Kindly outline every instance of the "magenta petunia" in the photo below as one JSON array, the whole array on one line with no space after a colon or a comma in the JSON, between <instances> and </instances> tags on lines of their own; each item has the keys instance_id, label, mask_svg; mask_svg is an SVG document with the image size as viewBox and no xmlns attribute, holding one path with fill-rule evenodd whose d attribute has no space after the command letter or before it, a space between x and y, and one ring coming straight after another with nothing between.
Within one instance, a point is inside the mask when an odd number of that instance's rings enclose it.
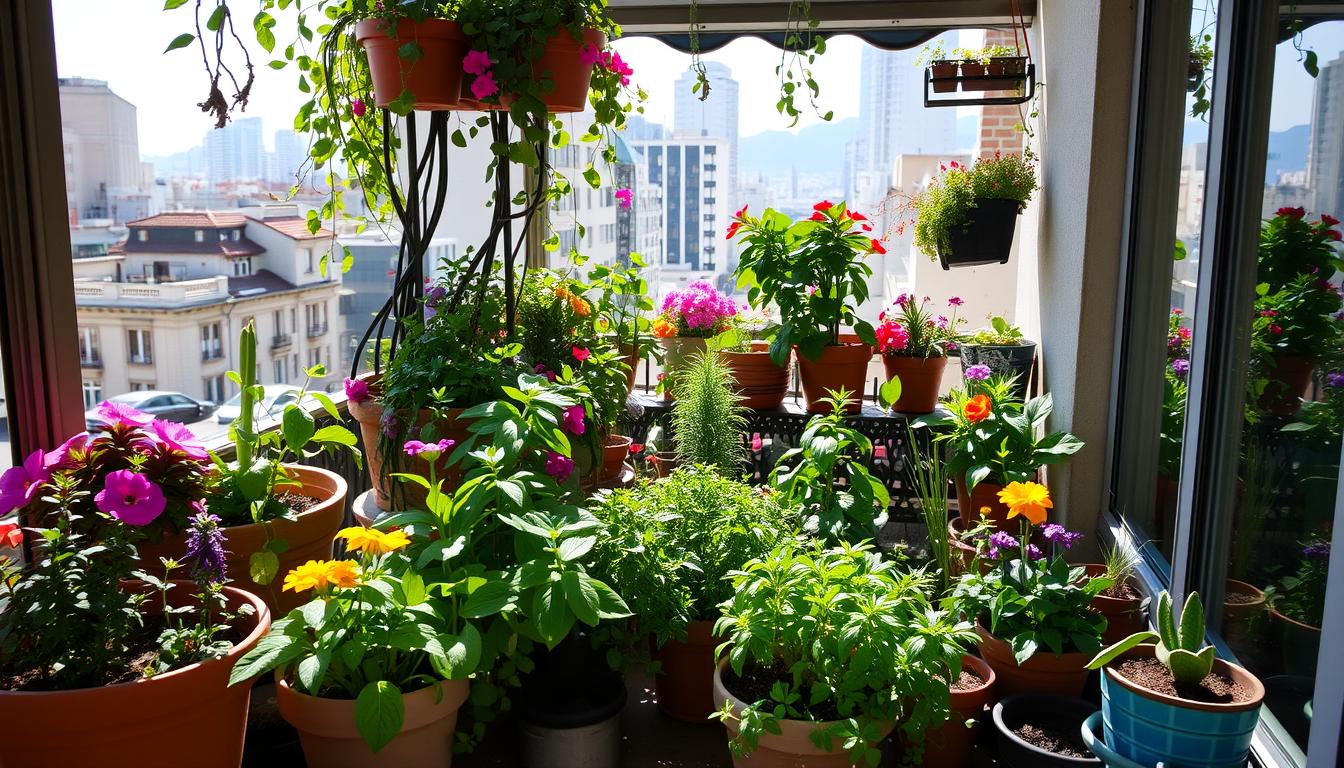
<instances>
[{"instance_id":1,"label":"magenta petunia","mask_svg":"<svg viewBox=\"0 0 1344 768\"><path fill-rule=\"evenodd\" d=\"M403 449L406 455L414 457L419 456L428 461L433 461L441 455L449 451L456 445L456 441L449 439L441 439L436 442L427 443L417 440L409 440L404 443Z\"/></svg>"},{"instance_id":2,"label":"magenta petunia","mask_svg":"<svg viewBox=\"0 0 1344 768\"><path fill-rule=\"evenodd\" d=\"M587 361L591 356L591 349L573 346L571 352L574 359L580 363Z\"/></svg>"},{"instance_id":3,"label":"magenta petunia","mask_svg":"<svg viewBox=\"0 0 1344 768\"><path fill-rule=\"evenodd\" d=\"M343 384L344 392L348 401L359 403L364 403L371 398L368 384L365 380L357 379L345 378Z\"/></svg>"},{"instance_id":4,"label":"magenta petunia","mask_svg":"<svg viewBox=\"0 0 1344 768\"><path fill-rule=\"evenodd\" d=\"M563 413L561 426L570 434L579 435L583 435L586 430L584 418L585 414L584 407L577 404L564 409Z\"/></svg>"},{"instance_id":5,"label":"magenta petunia","mask_svg":"<svg viewBox=\"0 0 1344 768\"><path fill-rule=\"evenodd\" d=\"M488 73L493 62L487 52L476 50L471 50L463 57L462 68L465 73L476 75L484 75Z\"/></svg>"},{"instance_id":6,"label":"magenta petunia","mask_svg":"<svg viewBox=\"0 0 1344 768\"><path fill-rule=\"evenodd\" d=\"M128 405L112 401L105 401L97 408L97 417L109 426L119 426L146 427L154 420L153 416L142 412Z\"/></svg>"},{"instance_id":7,"label":"magenta petunia","mask_svg":"<svg viewBox=\"0 0 1344 768\"><path fill-rule=\"evenodd\" d=\"M180 452L193 459L204 460L209 456L204 448L198 441L197 436L181 423L155 419L151 424L152 430L157 437L159 441L175 452Z\"/></svg>"},{"instance_id":8,"label":"magenta petunia","mask_svg":"<svg viewBox=\"0 0 1344 768\"><path fill-rule=\"evenodd\" d=\"M127 470L118 470L109 473L104 479L104 488L95 497L95 504L99 510L128 525L143 526L152 522L162 514L167 504L163 489L143 475Z\"/></svg>"},{"instance_id":9,"label":"magenta petunia","mask_svg":"<svg viewBox=\"0 0 1344 768\"><path fill-rule=\"evenodd\" d=\"M964 302L962 298L954 296L948 299L948 304L952 306L957 307L962 306Z\"/></svg>"},{"instance_id":10,"label":"magenta petunia","mask_svg":"<svg viewBox=\"0 0 1344 768\"><path fill-rule=\"evenodd\" d=\"M621 209L630 209L632 205L632 190L627 187L621 187L616 190L614 195L618 202Z\"/></svg>"},{"instance_id":11,"label":"magenta petunia","mask_svg":"<svg viewBox=\"0 0 1344 768\"><path fill-rule=\"evenodd\" d=\"M544 469L546 473L558 481L562 483L568 480L574 469L574 463L572 459L557 452L548 450Z\"/></svg>"},{"instance_id":12,"label":"magenta petunia","mask_svg":"<svg viewBox=\"0 0 1344 768\"><path fill-rule=\"evenodd\" d=\"M86 433L80 433L71 437L55 450L47 454L44 460L44 467L51 471L62 469L70 469L74 467L76 462L72 456L72 452L84 452L87 447L91 437Z\"/></svg>"},{"instance_id":13,"label":"magenta petunia","mask_svg":"<svg viewBox=\"0 0 1344 768\"><path fill-rule=\"evenodd\" d=\"M367 110L366 104L359 98L352 100L351 107L352 114L357 118L362 117L366 114Z\"/></svg>"},{"instance_id":14,"label":"magenta petunia","mask_svg":"<svg viewBox=\"0 0 1344 768\"><path fill-rule=\"evenodd\" d=\"M470 87L473 97L478 100L484 99L490 97L498 92L498 86L491 73L487 72L475 77Z\"/></svg>"},{"instance_id":15,"label":"magenta petunia","mask_svg":"<svg viewBox=\"0 0 1344 768\"><path fill-rule=\"evenodd\" d=\"M20 465L13 466L0 475L0 515L7 515L13 510L25 507L39 495L41 487L50 479L51 474L44 452L39 449L30 454Z\"/></svg>"}]
</instances>

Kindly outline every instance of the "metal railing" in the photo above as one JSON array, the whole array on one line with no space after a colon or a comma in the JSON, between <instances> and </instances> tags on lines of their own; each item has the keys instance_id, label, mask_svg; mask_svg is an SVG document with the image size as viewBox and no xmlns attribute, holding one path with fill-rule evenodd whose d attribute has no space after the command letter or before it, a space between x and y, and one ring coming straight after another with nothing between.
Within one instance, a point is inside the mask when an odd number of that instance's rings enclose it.
<instances>
[{"instance_id":1,"label":"metal railing","mask_svg":"<svg viewBox=\"0 0 1344 768\"><path fill-rule=\"evenodd\" d=\"M80 364L82 368L103 368L103 362L100 354L97 350L89 353L82 353L80 357Z\"/></svg>"},{"instance_id":2,"label":"metal railing","mask_svg":"<svg viewBox=\"0 0 1344 768\"><path fill-rule=\"evenodd\" d=\"M324 335L328 332L329 326L327 322L310 323L307 328L307 338L316 338Z\"/></svg>"},{"instance_id":3,"label":"metal railing","mask_svg":"<svg viewBox=\"0 0 1344 768\"><path fill-rule=\"evenodd\" d=\"M278 349L290 346L293 342L293 337L289 334L277 334L272 337L271 349Z\"/></svg>"}]
</instances>

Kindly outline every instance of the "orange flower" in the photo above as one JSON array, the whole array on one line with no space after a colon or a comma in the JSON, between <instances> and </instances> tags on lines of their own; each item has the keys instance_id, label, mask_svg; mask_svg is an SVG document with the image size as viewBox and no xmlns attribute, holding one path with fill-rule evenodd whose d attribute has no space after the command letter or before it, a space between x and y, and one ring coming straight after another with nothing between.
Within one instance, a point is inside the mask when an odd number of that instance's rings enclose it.
<instances>
[{"instance_id":1,"label":"orange flower","mask_svg":"<svg viewBox=\"0 0 1344 768\"><path fill-rule=\"evenodd\" d=\"M298 592L309 590L324 592L330 587L348 588L357 585L359 573L357 564L350 560L309 561L293 569L286 575L282 589Z\"/></svg>"},{"instance_id":2,"label":"orange flower","mask_svg":"<svg viewBox=\"0 0 1344 768\"><path fill-rule=\"evenodd\" d=\"M1047 510L1054 507L1048 489L1043 485L1033 482L1018 482L1014 481L998 492L999 501L1009 508L1008 518L1020 515L1024 517L1033 525L1042 525L1047 518Z\"/></svg>"},{"instance_id":3,"label":"orange flower","mask_svg":"<svg viewBox=\"0 0 1344 768\"><path fill-rule=\"evenodd\" d=\"M22 528L14 523L6 522L0 524L0 542L11 548L17 548L22 545L24 534Z\"/></svg>"},{"instance_id":4,"label":"orange flower","mask_svg":"<svg viewBox=\"0 0 1344 768\"><path fill-rule=\"evenodd\" d=\"M677 335L677 331L676 326L665 319L660 317L655 319L652 325L652 330L654 335L659 338L669 338Z\"/></svg>"},{"instance_id":5,"label":"orange flower","mask_svg":"<svg viewBox=\"0 0 1344 768\"><path fill-rule=\"evenodd\" d=\"M990 415L992 408L992 403L987 395L983 394L977 394L964 404L963 411L965 417L970 421L974 423L980 422Z\"/></svg>"},{"instance_id":6,"label":"orange flower","mask_svg":"<svg viewBox=\"0 0 1344 768\"><path fill-rule=\"evenodd\" d=\"M569 302L572 309L579 317L588 317L591 313L591 309L587 301L580 297L571 294L569 298Z\"/></svg>"}]
</instances>

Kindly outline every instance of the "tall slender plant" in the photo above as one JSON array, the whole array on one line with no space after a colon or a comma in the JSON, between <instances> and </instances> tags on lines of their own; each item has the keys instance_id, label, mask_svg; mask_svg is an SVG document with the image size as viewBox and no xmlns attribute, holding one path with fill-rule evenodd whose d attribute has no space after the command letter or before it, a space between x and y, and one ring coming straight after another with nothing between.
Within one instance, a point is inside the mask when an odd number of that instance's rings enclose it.
<instances>
[{"instance_id":1,"label":"tall slender plant","mask_svg":"<svg viewBox=\"0 0 1344 768\"><path fill-rule=\"evenodd\" d=\"M907 424L906 431L907 444L912 447L911 454L906 463L906 474L920 504L920 508L927 530L930 555L937 568L936 576L939 596L946 592L950 583L948 525L948 481L940 444L931 440L924 440L928 447L927 457L914 447L919 445L914 431Z\"/></svg>"},{"instance_id":2,"label":"tall slender plant","mask_svg":"<svg viewBox=\"0 0 1344 768\"><path fill-rule=\"evenodd\" d=\"M713 350L693 356L688 368L677 379L676 391L677 399L672 411L674 438L679 458L683 462L709 465L728 475L738 474L747 459L743 437L746 421L732 388L732 373Z\"/></svg>"}]
</instances>

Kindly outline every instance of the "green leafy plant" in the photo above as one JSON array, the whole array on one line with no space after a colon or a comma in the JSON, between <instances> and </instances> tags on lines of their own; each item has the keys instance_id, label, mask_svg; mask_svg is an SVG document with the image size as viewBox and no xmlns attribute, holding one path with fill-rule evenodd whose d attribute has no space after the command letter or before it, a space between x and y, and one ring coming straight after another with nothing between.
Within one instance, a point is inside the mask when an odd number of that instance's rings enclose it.
<instances>
[{"instance_id":1,"label":"green leafy plant","mask_svg":"<svg viewBox=\"0 0 1344 768\"><path fill-rule=\"evenodd\" d=\"M1344 305L1338 292L1333 284L1312 274L1303 274L1291 280L1280 290L1270 294L1270 285L1266 283L1257 284L1256 316L1252 328L1253 346L1260 347L1272 356L1304 357L1314 360L1338 347L1341 336L1340 322L1333 317Z\"/></svg>"},{"instance_id":2,"label":"green leafy plant","mask_svg":"<svg viewBox=\"0 0 1344 768\"><path fill-rule=\"evenodd\" d=\"M278 496L282 492L302 489L292 471L284 465L288 461L310 458L322 452L348 450L359 466L362 460L354 433L338 423L319 427L304 405L311 400L319 403L334 421L339 422L342 416L326 393L308 390L309 381L326 376L325 367L319 364L305 370L305 381L295 399L284 406L279 430L257 432L254 421L258 401L265 398L264 388L256 383L257 340L254 324L250 322L239 332L239 372L229 371L228 376L240 389L240 411L230 427L229 435L234 445L234 457L230 462L217 455L212 456L216 470L210 481L210 511L219 516L224 525L263 524L268 540L262 549L250 555L249 569L252 580L259 585L270 585L279 567L278 554L289 546L286 541L274 537L270 522L282 518L292 518L295 512Z\"/></svg>"},{"instance_id":3,"label":"green leafy plant","mask_svg":"<svg viewBox=\"0 0 1344 768\"><path fill-rule=\"evenodd\" d=\"M965 337L966 343L979 345L1000 346L1016 346L1026 343L1024 335L1020 327L1010 323L1001 316L992 316L988 327L978 329Z\"/></svg>"},{"instance_id":4,"label":"green leafy plant","mask_svg":"<svg viewBox=\"0 0 1344 768\"><path fill-rule=\"evenodd\" d=\"M854 542L875 537L877 529L887 522L890 494L885 485L871 474L862 462L873 451L872 442L857 429L846 425L843 418L844 406L852 394L843 390L830 392L824 401L832 406L829 413L814 415L809 421L800 439L800 444L781 455L769 477L769 484L779 492L781 503L801 511L804 532L830 542Z\"/></svg>"},{"instance_id":5,"label":"green leafy plant","mask_svg":"<svg viewBox=\"0 0 1344 768\"><path fill-rule=\"evenodd\" d=\"M1101 550L1104 568L1104 576L1116 587L1132 583L1134 580L1139 562L1139 557L1127 552L1118 545L1102 545Z\"/></svg>"},{"instance_id":6,"label":"green leafy plant","mask_svg":"<svg viewBox=\"0 0 1344 768\"><path fill-rule=\"evenodd\" d=\"M1324 277L1344 268L1344 261L1336 244L1340 242L1339 221L1326 214L1314 221L1308 219L1304 208L1283 207L1277 210L1274 216L1263 221L1260 232L1257 262L1258 282L1266 284L1270 293L1279 291L1301 275L1308 274Z\"/></svg>"},{"instance_id":7,"label":"green leafy plant","mask_svg":"<svg viewBox=\"0 0 1344 768\"><path fill-rule=\"evenodd\" d=\"M878 344L872 325L858 317L857 307L867 300L872 270L863 258L870 253L886 253L879 240L869 236L871 226L861 214L849 210L845 204L823 201L815 205L812 217L797 221L769 208L758 218L747 215L745 206L737 213L728 231L729 239L741 235L742 247L736 272L738 288L748 288L748 302L754 307L777 306L782 323L769 349L774 360L781 365L787 364L792 346L797 345L800 354L811 360L819 359L824 347L839 344L841 328L850 325L861 342L871 345Z\"/></svg>"},{"instance_id":8,"label":"green leafy plant","mask_svg":"<svg viewBox=\"0 0 1344 768\"><path fill-rule=\"evenodd\" d=\"M682 461L707 465L726 475L739 475L746 460L746 451L743 436L746 420L732 386L732 373L714 351L694 355L676 380L676 398L672 410L672 429L677 453Z\"/></svg>"},{"instance_id":9,"label":"green leafy plant","mask_svg":"<svg viewBox=\"0 0 1344 768\"><path fill-rule=\"evenodd\" d=\"M589 570L624 595L637 618L640 642L650 634L658 647L672 639L684 640L689 622L718 619L718 605L732 596L732 585L727 576L752 560L767 556L774 548L797 537L797 515L778 502L775 495L723 476L711 466L693 465L678 468L662 480L598 495L591 504L591 512L607 526L594 550Z\"/></svg>"},{"instance_id":10,"label":"green leafy plant","mask_svg":"<svg viewBox=\"0 0 1344 768\"><path fill-rule=\"evenodd\" d=\"M972 61L987 65L994 58L1016 57L1021 55L1019 51L1014 48L1000 44L991 44L977 48L955 48L952 53L954 58L966 61Z\"/></svg>"},{"instance_id":11,"label":"green leafy plant","mask_svg":"<svg viewBox=\"0 0 1344 768\"><path fill-rule=\"evenodd\" d=\"M927 447L927 455L917 450L912 451L906 462L906 473L911 489L918 500L921 515L925 523L931 559L936 569L934 576L937 588L936 595L943 595L947 591L952 574L950 568L950 546L947 534L949 518L948 507L948 480L940 444L926 438L923 442L919 440L915 431L907 424L906 435L907 445Z\"/></svg>"},{"instance_id":12,"label":"green leafy plant","mask_svg":"<svg viewBox=\"0 0 1344 768\"><path fill-rule=\"evenodd\" d=\"M1035 172L1035 156L1029 150L1021 154L996 154L992 157L980 158L970 168L953 160L942 166L942 174L934 178L923 191L911 198L907 206L915 212L914 246L932 259L950 247L950 231L955 227L963 226L973 218L973 212L980 201L990 199L1018 201L1022 210L1037 187Z\"/></svg>"},{"instance_id":13,"label":"green leafy plant","mask_svg":"<svg viewBox=\"0 0 1344 768\"><path fill-rule=\"evenodd\" d=\"M1216 648L1205 644L1205 626L1203 606L1197 593L1191 592L1177 621L1177 612L1169 592L1163 591L1159 596L1156 611L1158 632L1147 631L1135 633L1100 652L1086 665L1090 669L1099 669L1140 644L1157 640L1155 656L1169 671L1178 687L1197 684L1210 674L1216 655Z\"/></svg>"},{"instance_id":14,"label":"green leafy plant","mask_svg":"<svg viewBox=\"0 0 1344 768\"><path fill-rule=\"evenodd\" d=\"M926 358L946 356L949 351L955 349L962 336L958 328L966 321L957 317L957 309L963 300L955 297L948 302L951 316L935 315L927 298L919 299L912 294L901 293L892 305L878 315L879 324L876 329L879 352L885 355Z\"/></svg>"},{"instance_id":15,"label":"green leafy plant","mask_svg":"<svg viewBox=\"0 0 1344 768\"><path fill-rule=\"evenodd\" d=\"M735 756L754 752L762 735L779 732L780 720L834 721L810 732L812 743L826 750L846 749L855 764L877 766L884 725L897 722L907 740L919 745L925 732L948 718L948 680L958 676L961 656L975 637L970 624L931 607L926 596L933 582L921 571L903 572L866 544L825 549L817 545L781 547L732 574L732 590L714 630L727 638L728 664L733 674L769 684L769 695L734 713L730 702L716 715L724 721L738 719L738 732L731 745ZM731 693L733 684L725 670L724 681Z\"/></svg>"},{"instance_id":16,"label":"green leafy plant","mask_svg":"<svg viewBox=\"0 0 1344 768\"><path fill-rule=\"evenodd\" d=\"M1272 607L1290 618L1308 625L1319 628L1322 624L1326 598L1328 570L1330 564L1331 544L1327 536L1317 535L1301 543L1300 558L1295 573L1284 575L1265 589L1266 602Z\"/></svg>"},{"instance_id":17,"label":"green leafy plant","mask_svg":"<svg viewBox=\"0 0 1344 768\"><path fill-rule=\"evenodd\" d=\"M629 345L643 349L650 339L650 317L654 307L647 280L642 275L648 264L640 254L631 252L629 256L629 263L624 265L595 264L587 275L589 294L597 293L595 302L600 330L613 334L618 345Z\"/></svg>"}]
</instances>

